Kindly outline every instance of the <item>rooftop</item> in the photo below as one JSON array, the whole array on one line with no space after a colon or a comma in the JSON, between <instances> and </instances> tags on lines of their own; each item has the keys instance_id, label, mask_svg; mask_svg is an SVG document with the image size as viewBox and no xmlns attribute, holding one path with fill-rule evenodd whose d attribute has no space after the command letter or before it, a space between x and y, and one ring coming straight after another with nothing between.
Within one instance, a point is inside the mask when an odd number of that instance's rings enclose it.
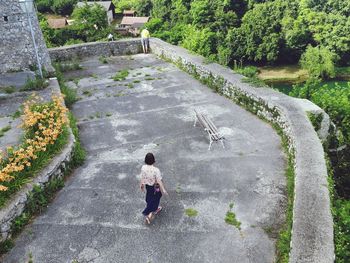
<instances>
[{"instance_id":1,"label":"rooftop","mask_svg":"<svg viewBox=\"0 0 350 263\"><path fill-rule=\"evenodd\" d=\"M50 27L56 29L63 28L68 25L67 19L65 18L51 18L47 20Z\"/></svg>"},{"instance_id":2,"label":"rooftop","mask_svg":"<svg viewBox=\"0 0 350 263\"><path fill-rule=\"evenodd\" d=\"M129 25L140 24L144 24L148 22L149 21L149 17L123 17L121 24L122 25Z\"/></svg>"}]
</instances>

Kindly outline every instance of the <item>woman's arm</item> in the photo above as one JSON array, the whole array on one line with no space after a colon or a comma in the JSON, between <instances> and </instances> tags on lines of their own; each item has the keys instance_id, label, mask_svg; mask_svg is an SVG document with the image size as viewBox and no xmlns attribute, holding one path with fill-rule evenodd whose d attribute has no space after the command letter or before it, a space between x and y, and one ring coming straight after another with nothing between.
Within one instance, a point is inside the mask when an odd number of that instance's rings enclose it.
<instances>
[{"instance_id":1,"label":"woman's arm","mask_svg":"<svg viewBox=\"0 0 350 263\"><path fill-rule=\"evenodd\" d=\"M159 184L160 188L162 194L167 195L168 195L168 194L165 188L162 180L157 180Z\"/></svg>"},{"instance_id":2,"label":"woman's arm","mask_svg":"<svg viewBox=\"0 0 350 263\"><path fill-rule=\"evenodd\" d=\"M142 192L144 192L145 187L144 180L144 173L142 169L141 168L140 179L140 186L139 186Z\"/></svg>"}]
</instances>

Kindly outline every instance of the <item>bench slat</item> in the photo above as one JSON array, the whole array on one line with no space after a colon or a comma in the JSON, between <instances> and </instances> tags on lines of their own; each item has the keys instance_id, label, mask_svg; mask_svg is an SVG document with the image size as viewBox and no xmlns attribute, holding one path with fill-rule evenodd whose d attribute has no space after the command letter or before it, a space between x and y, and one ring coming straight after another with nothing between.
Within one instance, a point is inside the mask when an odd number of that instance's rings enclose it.
<instances>
[{"instance_id":1,"label":"bench slat","mask_svg":"<svg viewBox=\"0 0 350 263\"><path fill-rule=\"evenodd\" d=\"M196 115L195 117L203 128L208 133L210 141L209 148L208 150L210 150L211 146L213 141L220 141L222 144L223 148L225 148L223 142L224 136L222 136L219 132L217 128L209 117L205 115L194 110ZM196 120L194 125L195 127L196 122Z\"/></svg>"},{"instance_id":2,"label":"bench slat","mask_svg":"<svg viewBox=\"0 0 350 263\"><path fill-rule=\"evenodd\" d=\"M195 110L196 116L202 127L205 128L212 138L213 140L217 141L224 138L220 135L218 130L217 128L211 120L210 118L203 114L199 113Z\"/></svg>"}]
</instances>

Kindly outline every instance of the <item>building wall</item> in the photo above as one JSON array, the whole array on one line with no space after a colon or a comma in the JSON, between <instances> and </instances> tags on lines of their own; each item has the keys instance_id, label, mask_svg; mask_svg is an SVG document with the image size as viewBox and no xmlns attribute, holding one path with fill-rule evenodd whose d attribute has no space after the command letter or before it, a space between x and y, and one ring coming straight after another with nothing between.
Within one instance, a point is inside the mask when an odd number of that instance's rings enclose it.
<instances>
[{"instance_id":1,"label":"building wall","mask_svg":"<svg viewBox=\"0 0 350 263\"><path fill-rule=\"evenodd\" d=\"M27 15L20 7L18 0L0 0L0 73L6 72L27 70L32 66L37 65L37 61ZM30 16L32 23L36 43L38 47L38 51L40 62L47 70L51 70L51 62L49 56L38 21L35 11Z\"/></svg>"},{"instance_id":2,"label":"building wall","mask_svg":"<svg viewBox=\"0 0 350 263\"><path fill-rule=\"evenodd\" d=\"M109 26L112 22L114 17L113 16L113 12L114 11L111 10L107 11L107 17Z\"/></svg>"}]
</instances>

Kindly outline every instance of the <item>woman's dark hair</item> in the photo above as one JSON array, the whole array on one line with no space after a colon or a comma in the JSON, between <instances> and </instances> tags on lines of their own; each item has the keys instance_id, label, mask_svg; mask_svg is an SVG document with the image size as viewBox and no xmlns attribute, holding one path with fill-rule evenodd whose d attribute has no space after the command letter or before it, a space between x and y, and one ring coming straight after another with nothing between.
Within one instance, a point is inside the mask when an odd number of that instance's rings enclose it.
<instances>
[{"instance_id":1,"label":"woman's dark hair","mask_svg":"<svg viewBox=\"0 0 350 263\"><path fill-rule=\"evenodd\" d=\"M153 154L151 153L147 153L145 157L145 162L147 165L151 165L155 163L155 158Z\"/></svg>"}]
</instances>

